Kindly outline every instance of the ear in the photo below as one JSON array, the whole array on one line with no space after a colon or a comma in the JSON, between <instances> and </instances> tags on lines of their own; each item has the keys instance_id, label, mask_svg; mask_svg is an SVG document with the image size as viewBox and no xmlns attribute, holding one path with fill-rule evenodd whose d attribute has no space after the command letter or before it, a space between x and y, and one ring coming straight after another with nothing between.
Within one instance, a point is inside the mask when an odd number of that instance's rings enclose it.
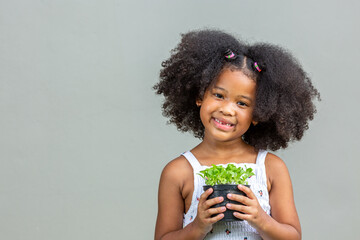
<instances>
[{"instance_id":1,"label":"ear","mask_svg":"<svg viewBox=\"0 0 360 240\"><path fill-rule=\"evenodd\" d=\"M253 120L252 123L255 127L258 123L258 122Z\"/></svg>"},{"instance_id":2,"label":"ear","mask_svg":"<svg viewBox=\"0 0 360 240\"><path fill-rule=\"evenodd\" d=\"M201 106L202 102L202 100L200 99L198 99L196 100L196 104L199 108Z\"/></svg>"}]
</instances>

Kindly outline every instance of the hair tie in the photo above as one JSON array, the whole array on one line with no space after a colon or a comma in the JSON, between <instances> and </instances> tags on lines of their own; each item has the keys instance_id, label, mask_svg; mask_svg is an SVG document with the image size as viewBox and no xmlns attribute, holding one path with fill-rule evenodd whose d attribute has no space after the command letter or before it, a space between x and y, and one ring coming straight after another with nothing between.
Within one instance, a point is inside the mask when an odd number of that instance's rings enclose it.
<instances>
[{"instance_id":1,"label":"hair tie","mask_svg":"<svg viewBox=\"0 0 360 240\"><path fill-rule=\"evenodd\" d=\"M225 54L225 58L230 59L236 59L237 57L238 56L233 53L235 52L233 52L229 49L227 50L226 50Z\"/></svg>"},{"instance_id":2,"label":"hair tie","mask_svg":"<svg viewBox=\"0 0 360 240\"><path fill-rule=\"evenodd\" d=\"M256 62L254 62L254 66L258 72L261 72L262 71L258 65L258 63Z\"/></svg>"}]
</instances>

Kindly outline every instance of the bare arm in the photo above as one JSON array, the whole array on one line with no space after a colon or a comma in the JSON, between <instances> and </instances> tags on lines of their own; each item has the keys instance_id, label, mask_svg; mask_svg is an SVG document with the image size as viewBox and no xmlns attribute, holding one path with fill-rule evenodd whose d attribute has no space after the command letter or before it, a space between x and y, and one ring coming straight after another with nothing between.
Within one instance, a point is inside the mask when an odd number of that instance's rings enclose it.
<instances>
[{"instance_id":1,"label":"bare arm","mask_svg":"<svg viewBox=\"0 0 360 240\"><path fill-rule=\"evenodd\" d=\"M220 208L210 208L213 204L220 202L220 199L205 200L211 194L212 189L202 194L199 201L198 213L194 221L183 228L183 217L185 206L182 192L184 184L184 179L189 178L193 181L192 168L185 162L178 158L169 163L164 169L162 173L159 186L158 201L158 213L155 232L155 240L178 240L182 239L191 240L203 239L210 230L213 223L221 219L224 215L220 214L215 217L211 218L211 214L219 213L225 211L226 209L221 210Z\"/></svg>"},{"instance_id":2,"label":"bare arm","mask_svg":"<svg viewBox=\"0 0 360 240\"><path fill-rule=\"evenodd\" d=\"M201 239L202 234L195 229L190 226L186 228L182 229L182 222L184 211L184 200L182 196L181 192L183 185L183 178L180 176L184 174L182 164L180 159L175 159L166 166L163 171L160 179L158 197L158 213L155 232L155 238L156 240L160 239L164 240L169 239Z\"/></svg>"},{"instance_id":3,"label":"bare arm","mask_svg":"<svg viewBox=\"0 0 360 240\"><path fill-rule=\"evenodd\" d=\"M233 195L228 198L235 200L244 204L244 205L231 204L228 208L238 211L235 215L237 217L245 220L258 231L264 240L301 240L301 229L299 220L294 203L292 186L289 174L286 166L282 160L274 155L270 154L266 161L266 165L270 188L270 193L271 216L266 214L259 204L255 195L249 188L240 185L239 189L245 192L247 196ZM242 214L238 212L244 212Z\"/></svg>"},{"instance_id":4,"label":"bare arm","mask_svg":"<svg viewBox=\"0 0 360 240\"><path fill-rule=\"evenodd\" d=\"M272 154L268 154L269 156L266 161L267 174L270 181L271 189L269 193L270 194L271 216L267 219L259 230L258 230L265 240L272 239L301 240L301 227L295 205L293 193L293 188L288 170L284 162L278 157Z\"/></svg>"}]
</instances>

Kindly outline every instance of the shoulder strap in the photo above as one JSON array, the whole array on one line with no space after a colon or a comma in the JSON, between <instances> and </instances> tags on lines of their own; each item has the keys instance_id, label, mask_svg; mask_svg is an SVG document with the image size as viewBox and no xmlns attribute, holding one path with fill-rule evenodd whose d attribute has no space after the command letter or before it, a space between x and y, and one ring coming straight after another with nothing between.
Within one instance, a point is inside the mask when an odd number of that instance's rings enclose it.
<instances>
[{"instance_id":1,"label":"shoulder strap","mask_svg":"<svg viewBox=\"0 0 360 240\"><path fill-rule=\"evenodd\" d=\"M256 162L256 164L258 167L256 174L256 176L258 183L263 183L266 187L267 185L267 177L266 173L265 160L268 152L265 150L259 150Z\"/></svg>"},{"instance_id":2,"label":"shoulder strap","mask_svg":"<svg viewBox=\"0 0 360 240\"><path fill-rule=\"evenodd\" d=\"M201 166L199 162L193 154L189 151L185 152L182 155L186 158L193 168L195 170L197 170Z\"/></svg>"},{"instance_id":3,"label":"shoulder strap","mask_svg":"<svg viewBox=\"0 0 360 240\"><path fill-rule=\"evenodd\" d=\"M264 166L265 162L265 159L268 152L265 150L259 150L256 161L256 164L260 166Z\"/></svg>"}]
</instances>

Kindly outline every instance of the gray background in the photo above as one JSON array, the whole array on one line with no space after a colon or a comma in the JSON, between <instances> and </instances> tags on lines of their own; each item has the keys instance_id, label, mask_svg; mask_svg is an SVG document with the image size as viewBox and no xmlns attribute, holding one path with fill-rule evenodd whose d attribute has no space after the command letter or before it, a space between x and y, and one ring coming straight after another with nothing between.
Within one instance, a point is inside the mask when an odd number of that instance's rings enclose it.
<instances>
[{"instance_id":1,"label":"gray background","mask_svg":"<svg viewBox=\"0 0 360 240\"><path fill-rule=\"evenodd\" d=\"M174 1L56 0L26 0L10 1L0 0L0 239L12 240L29 239L33 240L82 239L152 239L157 211L157 190L160 173L167 162L200 142L189 134L178 133L174 126L167 125L160 108L162 98L155 95L151 88L157 82L161 61L169 56L169 52L179 41L181 33L204 27L214 27L228 31L249 42L266 41L284 46L293 52L313 79L314 84L321 92L323 101L318 104L318 114L301 142L292 144L284 151L276 152L287 162L293 181L295 198L303 229L303 239L356 239L359 220L359 135L359 51L360 33L358 12L360 5L359 1L310 0L294 1L237 0L217 1Z\"/></svg>"}]
</instances>

